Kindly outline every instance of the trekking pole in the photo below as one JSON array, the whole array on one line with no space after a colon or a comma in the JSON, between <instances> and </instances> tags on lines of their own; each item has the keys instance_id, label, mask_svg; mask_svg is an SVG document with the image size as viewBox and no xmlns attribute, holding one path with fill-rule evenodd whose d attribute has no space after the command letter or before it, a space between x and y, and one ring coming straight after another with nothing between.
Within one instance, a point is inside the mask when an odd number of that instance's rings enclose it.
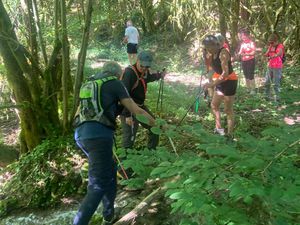
<instances>
[{"instance_id":1,"label":"trekking pole","mask_svg":"<svg viewBox=\"0 0 300 225\"><path fill-rule=\"evenodd\" d=\"M163 100L164 83L164 78L163 76L160 80L160 83L158 97L156 107L156 111L158 111L159 105L160 102L160 113L162 112ZM162 71L163 72L165 71L165 67Z\"/></svg>"},{"instance_id":2,"label":"trekking pole","mask_svg":"<svg viewBox=\"0 0 300 225\"><path fill-rule=\"evenodd\" d=\"M131 140L133 143L134 139L134 124L133 115L131 112L131 119L132 121L130 127L131 125Z\"/></svg>"},{"instance_id":3,"label":"trekking pole","mask_svg":"<svg viewBox=\"0 0 300 225\"><path fill-rule=\"evenodd\" d=\"M196 100L195 107L195 113L197 113L199 109L200 99L200 94ZM201 92L202 86L202 82L203 76L201 73L200 83L199 88Z\"/></svg>"},{"instance_id":4,"label":"trekking pole","mask_svg":"<svg viewBox=\"0 0 300 225\"><path fill-rule=\"evenodd\" d=\"M193 103L190 105L185 114L177 125L175 129L175 131L178 127L179 126L180 126L183 120L184 120L188 113L191 109L197 100L199 96L199 99L202 94L203 94L204 90L205 89L201 89L198 93Z\"/></svg>"},{"instance_id":5,"label":"trekking pole","mask_svg":"<svg viewBox=\"0 0 300 225\"><path fill-rule=\"evenodd\" d=\"M129 179L127 174L120 160L115 151L116 150L113 150L113 154L118 163L118 164L120 167L123 173L125 178L128 179ZM115 137L113 138L114 140L115 149L117 150L117 145Z\"/></svg>"},{"instance_id":6,"label":"trekking pole","mask_svg":"<svg viewBox=\"0 0 300 225\"><path fill-rule=\"evenodd\" d=\"M178 156L178 154L175 146L173 141L172 141L171 137L168 137L169 140L174 151L176 156Z\"/></svg>"}]
</instances>

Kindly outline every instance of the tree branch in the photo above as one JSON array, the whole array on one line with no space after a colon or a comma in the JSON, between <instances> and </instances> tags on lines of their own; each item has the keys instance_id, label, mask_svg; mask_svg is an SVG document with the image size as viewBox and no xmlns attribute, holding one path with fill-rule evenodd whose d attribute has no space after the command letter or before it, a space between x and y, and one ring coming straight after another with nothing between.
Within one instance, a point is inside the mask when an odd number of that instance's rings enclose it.
<instances>
[{"instance_id":1,"label":"tree branch","mask_svg":"<svg viewBox=\"0 0 300 225\"><path fill-rule=\"evenodd\" d=\"M127 225L132 223L138 215L143 214L152 201L158 198L162 195L164 189L160 187L159 187L151 193L144 199L131 211L125 215L115 223L113 224L116 225Z\"/></svg>"}]
</instances>

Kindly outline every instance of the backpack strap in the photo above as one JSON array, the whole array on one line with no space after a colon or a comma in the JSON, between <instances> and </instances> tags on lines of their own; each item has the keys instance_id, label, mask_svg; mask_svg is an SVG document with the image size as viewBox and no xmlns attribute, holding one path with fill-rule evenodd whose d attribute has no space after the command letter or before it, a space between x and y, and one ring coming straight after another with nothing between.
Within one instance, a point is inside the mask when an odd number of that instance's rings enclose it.
<instances>
[{"instance_id":1,"label":"backpack strap","mask_svg":"<svg viewBox=\"0 0 300 225\"><path fill-rule=\"evenodd\" d=\"M146 83L143 77L143 73L142 76L139 76L139 75L135 67L131 65L128 67L131 68L134 72L137 78L137 80L133 86L131 90L131 92L135 89L136 89L139 83L140 80L142 84L144 89L144 92L146 95L147 89Z\"/></svg>"}]
</instances>

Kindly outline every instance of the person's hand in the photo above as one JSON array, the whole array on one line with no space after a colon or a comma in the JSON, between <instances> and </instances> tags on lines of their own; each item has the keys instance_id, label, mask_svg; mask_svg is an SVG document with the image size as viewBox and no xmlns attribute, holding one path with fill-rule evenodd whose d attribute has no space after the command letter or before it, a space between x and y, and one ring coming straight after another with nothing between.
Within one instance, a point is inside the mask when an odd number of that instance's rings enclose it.
<instances>
[{"instance_id":1,"label":"person's hand","mask_svg":"<svg viewBox=\"0 0 300 225\"><path fill-rule=\"evenodd\" d=\"M167 73L165 67L162 71L161 73L160 71L161 79L164 79Z\"/></svg>"},{"instance_id":2,"label":"person's hand","mask_svg":"<svg viewBox=\"0 0 300 225\"><path fill-rule=\"evenodd\" d=\"M125 120L126 124L130 126L131 126L135 123L134 122L132 117L126 117Z\"/></svg>"},{"instance_id":3,"label":"person's hand","mask_svg":"<svg viewBox=\"0 0 300 225\"><path fill-rule=\"evenodd\" d=\"M214 85L212 81L211 83L207 83L203 86L204 90L207 90L208 88L212 88Z\"/></svg>"}]
</instances>

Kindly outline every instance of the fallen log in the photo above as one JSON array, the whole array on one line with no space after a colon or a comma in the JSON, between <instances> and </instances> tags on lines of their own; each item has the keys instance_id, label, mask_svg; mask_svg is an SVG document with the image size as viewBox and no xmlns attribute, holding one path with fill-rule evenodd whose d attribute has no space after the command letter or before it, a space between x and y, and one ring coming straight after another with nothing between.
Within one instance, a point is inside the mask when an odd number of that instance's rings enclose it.
<instances>
[{"instance_id":1,"label":"fallen log","mask_svg":"<svg viewBox=\"0 0 300 225\"><path fill-rule=\"evenodd\" d=\"M159 187L152 192L138 204L135 208L125 215L120 219L116 222L115 221L114 225L125 225L134 224L135 219L140 215L143 214L150 205L154 200L159 198L163 193L164 188Z\"/></svg>"}]
</instances>

